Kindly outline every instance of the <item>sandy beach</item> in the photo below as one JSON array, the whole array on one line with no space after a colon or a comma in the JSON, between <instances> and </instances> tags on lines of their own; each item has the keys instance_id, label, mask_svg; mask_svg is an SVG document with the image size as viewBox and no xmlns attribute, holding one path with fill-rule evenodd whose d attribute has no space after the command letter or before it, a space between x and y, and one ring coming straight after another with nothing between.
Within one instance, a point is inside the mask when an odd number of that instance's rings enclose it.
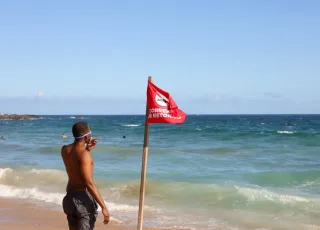
<instances>
[{"instance_id":1,"label":"sandy beach","mask_svg":"<svg viewBox=\"0 0 320 230\"><path fill-rule=\"evenodd\" d=\"M65 215L62 211L48 209L47 207L41 207L37 204L29 203L24 200L20 199L16 200L10 199L6 199L0 198L0 229L6 230L10 229L11 230L32 230L36 229L49 230L68 230L67 221ZM126 227L120 226L112 220L108 225L103 225L101 213L99 214L95 229L100 230L130 230L137 229L134 227ZM168 230L170 229L158 228L143 228L149 230L153 229L162 230Z\"/></svg>"}]
</instances>

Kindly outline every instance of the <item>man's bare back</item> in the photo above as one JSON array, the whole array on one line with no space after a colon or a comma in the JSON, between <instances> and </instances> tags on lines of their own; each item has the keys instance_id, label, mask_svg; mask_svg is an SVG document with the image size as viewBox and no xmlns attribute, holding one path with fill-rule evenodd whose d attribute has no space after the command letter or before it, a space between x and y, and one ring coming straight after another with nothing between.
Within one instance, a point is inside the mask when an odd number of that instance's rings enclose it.
<instances>
[{"instance_id":1,"label":"man's bare back","mask_svg":"<svg viewBox=\"0 0 320 230\"><path fill-rule=\"evenodd\" d=\"M68 220L70 230L82 229L86 229L90 230L94 228L96 220L98 204L100 205L104 219L104 224L109 223L109 214L106 206L93 180L93 173L94 163L90 151L96 146L97 142L96 138L92 139L89 126L83 122L79 122L73 125L72 131L75 138L74 143L62 147L61 154L68 176L68 183L66 188L67 194L63 200L63 208Z\"/></svg>"},{"instance_id":2,"label":"man's bare back","mask_svg":"<svg viewBox=\"0 0 320 230\"><path fill-rule=\"evenodd\" d=\"M86 185L81 172L80 167L80 160L79 160L82 156L84 154L89 154L92 167L91 170L91 176L94 167L93 160L89 151L85 152L82 150L78 148L74 147L74 144L70 144L66 146L63 146L62 149L61 153L66 169L69 178L67 186L66 191L73 191L86 190Z\"/></svg>"}]
</instances>

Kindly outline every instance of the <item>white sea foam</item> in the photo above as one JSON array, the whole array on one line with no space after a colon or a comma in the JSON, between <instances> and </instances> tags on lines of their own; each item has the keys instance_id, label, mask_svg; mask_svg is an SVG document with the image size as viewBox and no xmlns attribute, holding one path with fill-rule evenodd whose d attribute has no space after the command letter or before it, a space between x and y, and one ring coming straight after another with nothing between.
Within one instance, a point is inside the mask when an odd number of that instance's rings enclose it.
<instances>
[{"instance_id":1,"label":"white sea foam","mask_svg":"<svg viewBox=\"0 0 320 230\"><path fill-rule=\"evenodd\" d=\"M46 192L42 191L39 189L34 187L32 188L20 188L12 186L2 185L0 185L0 197L13 198L18 198L32 200L40 201L48 203L50 203L58 205L62 205L62 201L65 195L66 194L55 192ZM110 211L124 211L135 212L138 210L138 206L133 206L122 204L118 204L110 202L106 202L107 206ZM100 206L98 210L101 210Z\"/></svg>"},{"instance_id":2,"label":"white sea foam","mask_svg":"<svg viewBox=\"0 0 320 230\"><path fill-rule=\"evenodd\" d=\"M249 201L266 200L283 203L284 204L290 204L300 202L310 202L310 200L306 198L298 196L282 194L278 194L274 192L269 191L265 189L246 188L244 187L235 186L239 193L245 196Z\"/></svg>"},{"instance_id":3,"label":"white sea foam","mask_svg":"<svg viewBox=\"0 0 320 230\"><path fill-rule=\"evenodd\" d=\"M10 168L0 168L0 179L6 176L7 174L12 172L13 170Z\"/></svg>"},{"instance_id":4,"label":"white sea foam","mask_svg":"<svg viewBox=\"0 0 320 230\"><path fill-rule=\"evenodd\" d=\"M84 119L84 117L82 116L72 116L69 118L74 119Z\"/></svg>"},{"instance_id":5,"label":"white sea foam","mask_svg":"<svg viewBox=\"0 0 320 230\"><path fill-rule=\"evenodd\" d=\"M58 193L49 193L43 192L36 188L19 188L11 186L1 185L0 186L0 196L3 197L18 198L29 199L33 199L50 203L58 204L61 205L64 194Z\"/></svg>"},{"instance_id":6,"label":"white sea foam","mask_svg":"<svg viewBox=\"0 0 320 230\"><path fill-rule=\"evenodd\" d=\"M57 175L66 174L63 171L55 169L31 169L30 172L38 174L59 174Z\"/></svg>"},{"instance_id":7,"label":"white sea foam","mask_svg":"<svg viewBox=\"0 0 320 230\"><path fill-rule=\"evenodd\" d=\"M294 132L292 131L277 131L277 133L282 134L294 134Z\"/></svg>"},{"instance_id":8,"label":"white sea foam","mask_svg":"<svg viewBox=\"0 0 320 230\"><path fill-rule=\"evenodd\" d=\"M137 127L142 125L140 124L123 124L120 126L129 127Z\"/></svg>"},{"instance_id":9,"label":"white sea foam","mask_svg":"<svg viewBox=\"0 0 320 230\"><path fill-rule=\"evenodd\" d=\"M62 206L62 201L65 194L59 193L48 193L38 190L40 189L34 188L17 188L10 186L0 185L0 197L13 198L28 199L29 203L32 200L42 201L43 202L50 203ZM107 205L109 210L112 211L120 210L123 211L131 211L130 207L127 207L127 205L119 205L112 203L108 203L106 202ZM121 223L123 222L113 217L111 217L111 221L115 223ZM98 211L101 211L101 208L99 207Z\"/></svg>"},{"instance_id":10,"label":"white sea foam","mask_svg":"<svg viewBox=\"0 0 320 230\"><path fill-rule=\"evenodd\" d=\"M57 192L45 192L38 186L44 183L40 181L46 180L53 183L58 183L64 173L63 171L52 169L30 169L32 170L22 172L14 170L10 168L0 168L0 197L11 197L28 199L32 199L55 204L60 205L65 194ZM108 205L110 210L117 211L131 211L135 212L138 210L138 206L136 206L121 204L109 203ZM30 183L32 178L38 182L35 183Z\"/></svg>"}]
</instances>

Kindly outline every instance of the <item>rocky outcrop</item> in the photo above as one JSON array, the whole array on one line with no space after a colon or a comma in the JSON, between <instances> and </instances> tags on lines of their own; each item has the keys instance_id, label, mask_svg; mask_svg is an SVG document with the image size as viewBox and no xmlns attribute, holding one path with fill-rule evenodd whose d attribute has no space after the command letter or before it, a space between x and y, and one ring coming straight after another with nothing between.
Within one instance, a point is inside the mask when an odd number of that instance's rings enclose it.
<instances>
[{"instance_id":1,"label":"rocky outcrop","mask_svg":"<svg viewBox=\"0 0 320 230\"><path fill-rule=\"evenodd\" d=\"M0 114L0 120L32 120L41 118L39 116L26 114L22 115L14 114Z\"/></svg>"}]
</instances>

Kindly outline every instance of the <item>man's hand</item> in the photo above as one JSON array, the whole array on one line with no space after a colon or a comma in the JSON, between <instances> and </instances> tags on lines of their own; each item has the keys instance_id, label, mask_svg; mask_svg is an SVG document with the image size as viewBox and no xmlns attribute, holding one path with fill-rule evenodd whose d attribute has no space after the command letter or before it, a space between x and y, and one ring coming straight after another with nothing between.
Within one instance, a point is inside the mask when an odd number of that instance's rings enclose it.
<instances>
[{"instance_id":1,"label":"man's hand","mask_svg":"<svg viewBox=\"0 0 320 230\"><path fill-rule=\"evenodd\" d=\"M96 146L97 142L97 138L95 138L91 141L90 142L89 144L88 144L86 149L89 151L90 151Z\"/></svg>"},{"instance_id":2,"label":"man's hand","mask_svg":"<svg viewBox=\"0 0 320 230\"><path fill-rule=\"evenodd\" d=\"M102 215L103 213L104 221L103 222L105 225L108 224L110 219L108 210L105 208L106 209L102 209Z\"/></svg>"}]
</instances>

